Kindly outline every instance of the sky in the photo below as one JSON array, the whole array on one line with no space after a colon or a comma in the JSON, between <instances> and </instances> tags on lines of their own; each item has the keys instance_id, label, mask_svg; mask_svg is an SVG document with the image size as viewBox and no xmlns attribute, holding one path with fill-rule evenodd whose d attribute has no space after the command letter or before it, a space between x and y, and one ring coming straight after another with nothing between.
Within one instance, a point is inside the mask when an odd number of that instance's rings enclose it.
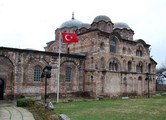
<instances>
[{"instance_id":1,"label":"sky","mask_svg":"<svg viewBox=\"0 0 166 120\"><path fill-rule=\"evenodd\" d=\"M94 18L99 15L105 15L109 17L113 23L118 22L123 22L127 23L134 32L134 39L143 39L146 43L151 45L151 55L154 60L158 63L157 67L161 67L163 63L166 64L166 29L166 0L104 0L100 1L92 0L34 0L0 0L0 46L24 49L31 48L31 49L44 50L46 43L55 39L55 30L64 22L72 18L72 12L74 12L74 18L82 22L91 24Z\"/></svg>"}]
</instances>

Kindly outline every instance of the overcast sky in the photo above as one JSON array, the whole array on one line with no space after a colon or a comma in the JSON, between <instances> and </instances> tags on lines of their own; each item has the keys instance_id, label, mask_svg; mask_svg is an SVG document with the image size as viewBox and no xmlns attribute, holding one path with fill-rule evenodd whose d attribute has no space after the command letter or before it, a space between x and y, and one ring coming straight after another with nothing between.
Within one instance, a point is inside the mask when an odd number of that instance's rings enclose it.
<instances>
[{"instance_id":1,"label":"overcast sky","mask_svg":"<svg viewBox=\"0 0 166 120\"><path fill-rule=\"evenodd\" d=\"M60 27L61 24L66 21L71 19L73 11L76 19L85 23L89 23L91 24L94 18L99 15L105 15L109 17L113 22L123 22L127 23L130 27L135 32L134 39L143 39L147 43L151 45L151 55L154 60L158 63L158 67L160 67L162 63L166 63L166 12L166 0L103 0L99 1L95 0L0 0L0 46L8 47L21 48L30 48L34 49L43 50L47 43L55 38L54 32L56 28Z\"/></svg>"}]
</instances>

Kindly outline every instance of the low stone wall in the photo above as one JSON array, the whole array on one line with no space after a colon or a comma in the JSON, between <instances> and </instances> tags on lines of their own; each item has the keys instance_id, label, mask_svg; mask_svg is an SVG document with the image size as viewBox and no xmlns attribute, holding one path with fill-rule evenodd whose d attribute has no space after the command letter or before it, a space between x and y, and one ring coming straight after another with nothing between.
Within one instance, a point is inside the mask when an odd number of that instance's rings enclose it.
<instances>
[{"instance_id":1,"label":"low stone wall","mask_svg":"<svg viewBox=\"0 0 166 120\"><path fill-rule=\"evenodd\" d=\"M157 86L157 90L162 91L166 91L166 84L158 84Z\"/></svg>"}]
</instances>

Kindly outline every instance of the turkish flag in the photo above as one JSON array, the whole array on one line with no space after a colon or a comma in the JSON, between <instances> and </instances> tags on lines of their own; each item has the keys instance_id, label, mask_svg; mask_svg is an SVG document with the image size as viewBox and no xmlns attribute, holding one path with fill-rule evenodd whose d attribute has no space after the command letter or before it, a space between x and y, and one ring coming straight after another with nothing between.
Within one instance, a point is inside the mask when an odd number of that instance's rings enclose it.
<instances>
[{"instance_id":1,"label":"turkish flag","mask_svg":"<svg viewBox=\"0 0 166 120\"><path fill-rule=\"evenodd\" d=\"M62 41L63 43L67 43L78 42L78 41L77 37L75 33L68 33L62 32Z\"/></svg>"}]
</instances>

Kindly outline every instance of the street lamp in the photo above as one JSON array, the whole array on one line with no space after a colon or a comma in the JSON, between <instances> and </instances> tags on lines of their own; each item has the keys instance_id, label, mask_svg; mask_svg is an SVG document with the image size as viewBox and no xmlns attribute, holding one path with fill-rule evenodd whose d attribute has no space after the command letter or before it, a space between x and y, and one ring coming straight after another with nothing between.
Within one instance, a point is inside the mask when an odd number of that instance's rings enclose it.
<instances>
[{"instance_id":1,"label":"street lamp","mask_svg":"<svg viewBox=\"0 0 166 120\"><path fill-rule=\"evenodd\" d=\"M48 65L46 67L45 65L45 69L44 67L41 77L42 78L46 77L45 78L45 95L44 99L45 105L45 109L47 106L46 102L47 96L47 78L51 78L51 72L52 66Z\"/></svg>"},{"instance_id":2,"label":"street lamp","mask_svg":"<svg viewBox=\"0 0 166 120\"><path fill-rule=\"evenodd\" d=\"M148 97L149 99L150 95L149 82L150 78L149 73L146 73L146 78L144 79L148 81Z\"/></svg>"}]
</instances>

